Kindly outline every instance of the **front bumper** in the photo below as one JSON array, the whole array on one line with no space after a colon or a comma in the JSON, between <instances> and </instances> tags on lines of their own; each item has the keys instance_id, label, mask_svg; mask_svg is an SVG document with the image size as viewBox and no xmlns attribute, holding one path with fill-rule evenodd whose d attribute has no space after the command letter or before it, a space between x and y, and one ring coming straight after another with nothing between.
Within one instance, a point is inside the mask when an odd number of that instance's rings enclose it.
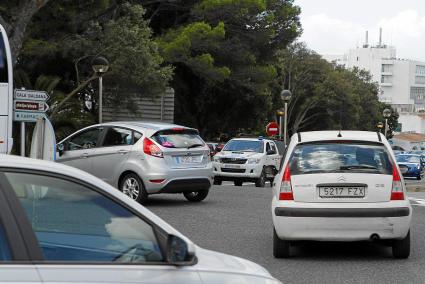
<instances>
[{"instance_id":1,"label":"front bumper","mask_svg":"<svg viewBox=\"0 0 425 284\"><path fill-rule=\"evenodd\" d=\"M286 206L274 198L272 210L273 223L277 234L281 239L290 240L333 241L362 241L369 240L373 234L377 234L380 239L403 239L408 233L410 226L412 211L408 201L399 201L380 203L360 203L348 204L326 203L303 203L290 201L286 202Z\"/></svg>"},{"instance_id":2,"label":"front bumper","mask_svg":"<svg viewBox=\"0 0 425 284\"><path fill-rule=\"evenodd\" d=\"M254 180L259 178L262 172L263 168L262 164L251 164L229 165L231 166L235 166L238 168L226 168L228 164L213 162L213 172L214 176L219 178L222 180L227 180L231 181L236 180Z\"/></svg>"}]
</instances>

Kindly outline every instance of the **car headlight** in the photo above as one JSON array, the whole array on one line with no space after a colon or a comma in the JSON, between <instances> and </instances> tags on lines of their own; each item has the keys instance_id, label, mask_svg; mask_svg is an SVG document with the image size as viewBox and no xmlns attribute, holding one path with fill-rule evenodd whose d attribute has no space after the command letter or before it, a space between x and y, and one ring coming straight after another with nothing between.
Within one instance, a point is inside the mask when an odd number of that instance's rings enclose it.
<instances>
[{"instance_id":1,"label":"car headlight","mask_svg":"<svg viewBox=\"0 0 425 284\"><path fill-rule=\"evenodd\" d=\"M248 164L257 164L262 160L259 158L252 158L248 159Z\"/></svg>"},{"instance_id":2,"label":"car headlight","mask_svg":"<svg viewBox=\"0 0 425 284\"><path fill-rule=\"evenodd\" d=\"M420 165L418 165L417 167L418 171L420 169Z\"/></svg>"}]
</instances>

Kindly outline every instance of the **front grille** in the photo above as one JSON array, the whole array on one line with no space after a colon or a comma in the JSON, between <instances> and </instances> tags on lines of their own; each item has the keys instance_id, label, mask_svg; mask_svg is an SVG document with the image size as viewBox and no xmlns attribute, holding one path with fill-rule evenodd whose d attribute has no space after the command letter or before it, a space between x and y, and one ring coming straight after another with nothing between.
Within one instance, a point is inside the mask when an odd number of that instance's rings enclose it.
<instances>
[{"instance_id":1,"label":"front grille","mask_svg":"<svg viewBox=\"0 0 425 284\"><path fill-rule=\"evenodd\" d=\"M221 168L222 173L223 172L236 173L245 173L246 170L244 169L237 169L225 168Z\"/></svg>"},{"instance_id":2,"label":"front grille","mask_svg":"<svg viewBox=\"0 0 425 284\"><path fill-rule=\"evenodd\" d=\"M230 158L221 158L221 163L234 164L245 164L247 160L247 159Z\"/></svg>"}]
</instances>

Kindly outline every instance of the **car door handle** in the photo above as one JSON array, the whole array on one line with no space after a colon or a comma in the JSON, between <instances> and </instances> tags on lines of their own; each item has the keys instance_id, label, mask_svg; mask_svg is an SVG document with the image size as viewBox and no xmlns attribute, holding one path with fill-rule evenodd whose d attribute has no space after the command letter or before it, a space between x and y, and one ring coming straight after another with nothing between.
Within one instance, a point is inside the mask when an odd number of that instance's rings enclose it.
<instances>
[{"instance_id":1,"label":"car door handle","mask_svg":"<svg viewBox=\"0 0 425 284\"><path fill-rule=\"evenodd\" d=\"M128 153L130 151L126 150L118 150L117 153L124 155Z\"/></svg>"},{"instance_id":2,"label":"car door handle","mask_svg":"<svg viewBox=\"0 0 425 284\"><path fill-rule=\"evenodd\" d=\"M83 153L83 155L82 153L80 157L84 159L85 159L89 157L89 154L87 153Z\"/></svg>"}]
</instances>

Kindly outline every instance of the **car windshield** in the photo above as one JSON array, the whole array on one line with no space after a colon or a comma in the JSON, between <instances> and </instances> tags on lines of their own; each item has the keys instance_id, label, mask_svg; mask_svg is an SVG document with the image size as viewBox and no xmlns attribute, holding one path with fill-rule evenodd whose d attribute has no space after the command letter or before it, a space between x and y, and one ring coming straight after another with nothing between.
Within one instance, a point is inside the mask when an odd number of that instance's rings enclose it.
<instances>
[{"instance_id":1,"label":"car windshield","mask_svg":"<svg viewBox=\"0 0 425 284\"><path fill-rule=\"evenodd\" d=\"M263 141L257 140L232 140L227 143L223 149L223 151L229 151L248 152L252 152L263 153L264 149L263 145L264 145Z\"/></svg>"},{"instance_id":2,"label":"car windshield","mask_svg":"<svg viewBox=\"0 0 425 284\"><path fill-rule=\"evenodd\" d=\"M420 163L420 158L419 156L411 155L397 155L396 158L397 162L406 163Z\"/></svg>"},{"instance_id":3,"label":"car windshield","mask_svg":"<svg viewBox=\"0 0 425 284\"><path fill-rule=\"evenodd\" d=\"M156 133L152 138L158 143L162 146L168 148L192 148L201 147L205 145L204 141L202 139L199 135L197 131L192 129L171 129L169 130L163 130Z\"/></svg>"},{"instance_id":4,"label":"car windshield","mask_svg":"<svg viewBox=\"0 0 425 284\"><path fill-rule=\"evenodd\" d=\"M377 144L368 144L352 142L340 143L334 143L320 142L316 143L302 144L297 146L290 157L290 171L292 175L315 173L332 173L334 172L369 173L383 174L392 175L392 165L387 151L384 146Z\"/></svg>"}]
</instances>

